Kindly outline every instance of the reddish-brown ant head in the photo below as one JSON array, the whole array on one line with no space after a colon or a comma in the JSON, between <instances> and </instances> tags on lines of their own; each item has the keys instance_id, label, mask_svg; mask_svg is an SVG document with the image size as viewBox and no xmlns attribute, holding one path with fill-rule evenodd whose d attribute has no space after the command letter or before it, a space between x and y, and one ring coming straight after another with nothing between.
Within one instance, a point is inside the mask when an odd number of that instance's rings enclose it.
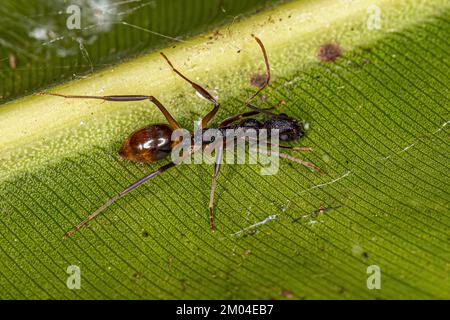
<instances>
[{"instance_id":1,"label":"reddish-brown ant head","mask_svg":"<svg viewBox=\"0 0 450 320\"><path fill-rule=\"evenodd\" d=\"M275 115L270 117L269 119L265 121L264 126L267 130L274 129L279 129L279 139L282 141L291 141L296 140L300 138L304 135L305 131L303 123L299 122L297 119L290 117L284 114Z\"/></svg>"},{"instance_id":2,"label":"reddish-brown ant head","mask_svg":"<svg viewBox=\"0 0 450 320\"><path fill-rule=\"evenodd\" d=\"M164 158L170 154L174 145L171 140L171 136L173 131L169 125L165 124L156 124L154 125L150 125L133 132L124 142L119 152L122 157L130 161L142 163L150 163Z\"/></svg>"}]
</instances>

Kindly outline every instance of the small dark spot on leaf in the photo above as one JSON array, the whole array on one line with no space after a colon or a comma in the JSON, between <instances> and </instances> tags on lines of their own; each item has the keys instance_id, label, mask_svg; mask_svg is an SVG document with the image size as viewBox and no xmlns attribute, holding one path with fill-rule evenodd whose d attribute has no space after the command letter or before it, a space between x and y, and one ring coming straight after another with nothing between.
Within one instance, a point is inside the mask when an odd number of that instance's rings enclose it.
<instances>
[{"instance_id":1,"label":"small dark spot on leaf","mask_svg":"<svg viewBox=\"0 0 450 320\"><path fill-rule=\"evenodd\" d=\"M321 46L318 53L318 57L321 61L332 62L333 62L342 55L342 49L338 44L328 43L330 44L325 44Z\"/></svg>"},{"instance_id":2,"label":"small dark spot on leaf","mask_svg":"<svg viewBox=\"0 0 450 320\"><path fill-rule=\"evenodd\" d=\"M260 73L257 73L252 76L250 81L251 85L255 86L259 88L263 86L264 85L266 81L266 77L265 75Z\"/></svg>"},{"instance_id":3,"label":"small dark spot on leaf","mask_svg":"<svg viewBox=\"0 0 450 320\"><path fill-rule=\"evenodd\" d=\"M133 274L133 278L137 280L142 278L144 276L143 272L136 272Z\"/></svg>"},{"instance_id":4,"label":"small dark spot on leaf","mask_svg":"<svg viewBox=\"0 0 450 320\"><path fill-rule=\"evenodd\" d=\"M362 255L363 257L367 259L368 257L369 259L369 254L367 252L363 252Z\"/></svg>"},{"instance_id":5,"label":"small dark spot on leaf","mask_svg":"<svg viewBox=\"0 0 450 320\"><path fill-rule=\"evenodd\" d=\"M149 235L148 231L144 230L142 233L143 238L144 237L148 237Z\"/></svg>"},{"instance_id":6,"label":"small dark spot on leaf","mask_svg":"<svg viewBox=\"0 0 450 320\"><path fill-rule=\"evenodd\" d=\"M213 32L213 36L215 39L216 40L221 36L223 36L222 32L221 34L219 30L217 30Z\"/></svg>"},{"instance_id":7,"label":"small dark spot on leaf","mask_svg":"<svg viewBox=\"0 0 450 320\"><path fill-rule=\"evenodd\" d=\"M289 299L293 299L294 297L294 293L290 290L286 289L282 289L284 290L281 290L281 295L286 298Z\"/></svg>"}]
</instances>

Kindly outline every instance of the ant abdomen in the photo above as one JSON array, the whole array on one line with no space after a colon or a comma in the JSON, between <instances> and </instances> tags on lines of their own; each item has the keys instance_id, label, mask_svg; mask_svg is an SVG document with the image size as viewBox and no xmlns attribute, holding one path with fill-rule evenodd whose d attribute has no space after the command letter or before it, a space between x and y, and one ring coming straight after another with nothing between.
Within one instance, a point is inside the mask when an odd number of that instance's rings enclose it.
<instances>
[{"instance_id":1,"label":"ant abdomen","mask_svg":"<svg viewBox=\"0 0 450 320\"><path fill-rule=\"evenodd\" d=\"M171 136L173 131L168 124L156 124L154 125L150 125L137 130L130 135L124 142L119 152L120 156L130 161L142 163L150 163L164 158L170 154L172 150L172 145Z\"/></svg>"}]
</instances>

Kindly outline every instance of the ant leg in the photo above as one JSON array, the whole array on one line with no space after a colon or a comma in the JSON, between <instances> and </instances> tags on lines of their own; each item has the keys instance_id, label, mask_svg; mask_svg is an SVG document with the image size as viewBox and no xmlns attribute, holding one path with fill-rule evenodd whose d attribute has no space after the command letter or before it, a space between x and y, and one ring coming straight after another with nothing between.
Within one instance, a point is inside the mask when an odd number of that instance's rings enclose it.
<instances>
[{"instance_id":1,"label":"ant leg","mask_svg":"<svg viewBox=\"0 0 450 320\"><path fill-rule=\"evenodd\" d=\"M139 186L147 181L152 178L160 174L170 168L175 166L176 164L170 161L169 163L152 172L141 178L111 198L94 212L74 227L64 235L64 238L68 238L70 236L88 222L94 218L101 212L112 204L117 200Z\"/></svg>"},{"instance_id":2,"label":"ant leg","mask_svg":"<svg viewBox=\"0 0 450 320\"><path fill-rule=\"evenodd\" d=\"M154 104L155 104L165 117L173 130L181 128L181 127L159 100L152 96L134 95L115 95L107 96L71 95L66 95L54 93L40 92L35 95L45 95L54 96L73 99L98 99L108 101L120 102L148 100Z\"/></svg>"},{"instance_id":3,"label":"ant leg","mask_svg":"<svg viewBox=\"0 0 450 320\"><path fill-rule=\"evenodd\" d=\"M273 154L278 155L283 158L293 161L310 168L318 172L321 172L321 169L315 165L311 163L300 159L290 155L282 153L272 152Z\"/></svg>"},{"instance_id":4,"label":"ant leg","mask_svg":"<svg viewBox=\"0 0 450 320\"><path fill-rule=\"evenodd\" d=\"M314 151L312 147L290 147L292 146L279 145L270 143L271 146L279 146L277 147L290 150L299 151L310 152Z\"/></svg>"},{"instance_id":5,"label":"ant leg","mask_svg":"<svg viewBox=\"0 0 450 320\"><path fill-rule=\"evenodd\" d=\"M290 154L281 153L269 150L270 151L264 151L260 149L258 151L265 154L276 155L289 160L293 161L310 168L318 172L322 172L320 168L313 164L309 162L305 161L293 156L289 155Z\"/></svg>"},{"instance_id":6,"label":"ant leg","mask_svg":"<svg viewBox=\"0 0 450 320\"><path fill-rule=\"evenodd\" d=\"M220 123L219 126L221 128L226 126L234 122L243 118L249 117L261 113L257 108L252 106L252 107L256 109L255 111L251 111L243 113L227 118ZM285 100L281 100L278 104L269 108L263 110L274 110L285 104ZM265 112L263 113L268 113L272 115L274 114L270 112Z\"/></svg>"},{"instance_id":7,"label":"ant leg","mask_svg":"<svg viewBox=\"0 0 450 320\"><path fill-rule=\"evenodd\" d=\"M202 128L205 128L209 122L215 115L220 107L219 103L208 91L198 84L192 81L185 76L179 71L175 68L171 62L164 53L160 52L161 55L166 61L175 73L176 73L182 78L186 81L191 84L191 85L196 91L199 94L204 98L208 100L214 104L214 108L207 114L202 118L201 125Z\"/></svg>"},{"instance_id":8,"label":"ant leg","mask_svg":"<svg viewBox=\"0 0 450 320\"><path fill-rule=\"evenodd\" d=\"M252 35L255 39L260 47L262 51L266 68L266 79L263 85L249 98L247 100L244 105L249 107L250 109L261 112L262 113L266 113L270 114L272 113L266 111L271 109L273 108L257 108L251 105L250 102L261 92L269 85L270 79L271 78L270 71L270 66L266 50L261 40L257 37L253 35Z\"/></svg>"},{"instance_id":9,"label":"ant leg","mask_svg":"<svg viewBox=\"0 0 450 320\"><path fill-rule=\"evenodd\" d=\"M216 157L216 161L215 165L214 174L212 182L211 192L210 195L209 210L210 226L211 232L214 232L214 222L213 218L214 200L215 190L217 178L220 170L221 162L223 154L223 149L221 146L218 150Z\"/></svg>"},{"instance_id":10,"label":"ant leg","mask_svg":"<svg viewBox=\"0 0 450 320\"><path fill-rule=\"evenodd\" d=\"M314 148L310 147L301 147L289 146L277 144L271 143L267 141L267 144L273 147L274 146L285 149L296 151L312 152ZM250 137L246 137L247 139L252 140L257 142L259 140Z\"/></svg>"}]
</instances>

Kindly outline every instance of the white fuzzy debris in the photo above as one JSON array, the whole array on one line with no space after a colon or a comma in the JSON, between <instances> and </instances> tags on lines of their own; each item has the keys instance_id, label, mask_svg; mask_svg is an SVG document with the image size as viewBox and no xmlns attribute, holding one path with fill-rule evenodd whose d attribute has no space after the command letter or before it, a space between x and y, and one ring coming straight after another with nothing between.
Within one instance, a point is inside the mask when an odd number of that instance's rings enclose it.
<instances>
[{"instance_id":1,"label":"white fuzzy debris","mask_svg":"<svg viewBox=\"0 0 450 320\"><path fill-rule=\"evenodd\" d=\"M314 189L322 187L328 185L332 184L350 175L351 171L348 171L341 176L328 182L316 185L299 193L300 194L308 192Z\"/></svg>"},{"instance_id":2,"label":"white fuzzy debris","mask_svg":"<svg viewBox=\"0 0 450 320\"><path fill-rule=\"evenodd\" d=\"M433 135L443 130L446 125L450 123L450 120L449 120L446 122L439 128L433 132L432 131L432 135Z\"/></svg>"},{"instance_id":3,"label":"white fuzzy debris","mask_svg":"<svg viewBox=\"0 0 450 320\"><path fill-rule=\"evenodd\" d=\"M239 236L245 232L247 231L255 228L266 223L271 220L277 219L280 216L278 215L271 215L269 216L263 220L254 224L239 231L231 235L234 236Z\"/></svg>"},{"instance_id":4,"label":"white fuzzy debris","mask_svg":"<svg viewBox=\"0 0 450 320\"><path fill-rule=\"evenodd\" d=\"M82 55L87 62L88 62L92 73L94 69L94 67L88 52L84 45L84 39L79 37L80 38L76 38L77 43L78 41L80 52L81 50Z\"/></svg>"},{"instance_id":5,"label":"white fuzzy debris","mask_svg":"<svg viewBox=\"0 0 450 320\"><path fill-rule=\"evenodd\" d=\"M285 212L289 207L291 203L292 202L288 200L286 204L282 205L281 210L283 212Z\"/></svg>"},{"instance_id":6,"label":"white fuzzy debris","mask_svg":"<svg viewBox=\"0 0 450 320\"><path fill-rule=\"evenodd\" d=\"M289 86L301 80L301 78L297 76L298 77L295 77L289 81L286 82L282 85L285 86Z\"/></svg>"},{"instance_id":7,"label":"white fuzzy debris","mask_svg":"<svg viewBox=\"0 0 450 320\"><path fill-rule=\"evenodd\" d=\"M381 159L383 160L387 160L393 156L398 155L404 152L405 152L413 147L418 143L422 141L422 139L416 139L416 141L415 141L404 148L400 151L396 153L389 155ZM447 121L443 124L437 129L429 134L429 138L431 136L433 136L444 129L450 122L450 120L448 121Z\"/></svg>"},{"instance_id":8,"label":"white fuzzy debris","mask_svg":"<svg viewBox=\"0 0 450 320\"><path fill-rule=\"evenodd\" d=\"M38 28L34 28L28 35L33 38L39 40L47 40L49 39L48 34L48 29L41 27L36 27Z\"/></svg>"}]
</instances>

